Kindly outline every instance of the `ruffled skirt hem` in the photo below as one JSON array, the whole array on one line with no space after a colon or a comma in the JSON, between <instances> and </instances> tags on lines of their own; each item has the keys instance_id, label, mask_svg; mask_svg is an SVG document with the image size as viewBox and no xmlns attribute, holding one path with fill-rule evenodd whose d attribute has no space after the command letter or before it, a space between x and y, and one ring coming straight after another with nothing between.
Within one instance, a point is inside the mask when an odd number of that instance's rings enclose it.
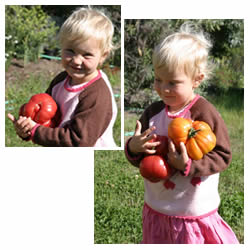
<instances>
[{"instance_id":1,"label":"ruffled skirt hem","mask_svg":"<svg viewBox=\"0 0 250 250\"><path fill-rule=\"evenodd\" d=\"M239 243L234 233L230 227L221 217L216 210L212 213L210 213L206 216L187 218L184 217L170 216L159 213L155 211L146 204L145 203L143 210L143 237L142 244L239 244Z\"/></svg>"}]
</instances>

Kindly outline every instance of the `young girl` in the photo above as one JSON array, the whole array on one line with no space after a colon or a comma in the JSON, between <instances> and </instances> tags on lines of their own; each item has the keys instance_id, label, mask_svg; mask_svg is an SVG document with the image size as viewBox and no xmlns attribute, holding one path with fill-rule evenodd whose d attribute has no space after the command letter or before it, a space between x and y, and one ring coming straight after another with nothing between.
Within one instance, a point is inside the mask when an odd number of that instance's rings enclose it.
<instances>
[{"instance_id":1,"label":"young girl","mask_svg":"<svg viewBox=\"0 0 250 250\"><path fill-rule=\"evenodd\" d=\"M60 41L62 49L62 64L65 70L55 77L46 92L51 95L59 107L62 115L60 124L55 128L48 128L37 124L29 118L21 117L17 120L10 113L8 116L12 121L19 136L26 140L31 139L34 143L45 146L82 146L86 147L91 146L99 147L116 146L113 137L113 127L117 113L117 108L110 83L105 73L98 69L98 66L102 64L113 48L112 40L114 29L111 21L104 14L99 11L91 9L80 8L73 13L65 22L62 26L60 32Z\"/></svg>"},{"instance_id":2,"label":"young girl","mask_svg":"<svg viewBox=\"0 0 250 250\"><path fill-rule=\"evenodd\" d=\"M155 48L153 56L153 64L155 72L155 80L154 85L155 89L162 100L151 105L145 110L139 121L137 121L135 133L126 143L126 156L131 163L138 167L141 159L146 154L155 154L155 148L160 142L148 142L157 135L167 136L168 126L172 119L179 117L189 118L193 120L204 121L209 124L216 136L217 140L216 148L199 160L193 160L189 159L185 145L180 144L181 152L177 151L172 141L169 140L168 164L176 170L170 179L154 183L145 178L145 203L143 211L143 238L142 243L153 244L161 243L172 244L206 244L211 243L218 244L233 243L237 244L238 240L231 229L217 212L220 201L218 190L219 173L228 167L231 157L229 138L225 124L215 107L204 98L193 92L209 74L208 53L211 45L202 32L198 33L193 31L190 25L185 25L177 32L167 37Z\"/></svg>"}]
</instances>

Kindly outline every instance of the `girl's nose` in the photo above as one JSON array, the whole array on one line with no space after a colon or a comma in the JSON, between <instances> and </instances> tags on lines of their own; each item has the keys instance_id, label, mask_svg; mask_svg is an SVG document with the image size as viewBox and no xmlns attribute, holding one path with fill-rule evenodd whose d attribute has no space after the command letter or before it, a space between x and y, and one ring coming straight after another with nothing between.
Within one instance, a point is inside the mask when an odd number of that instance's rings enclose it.
<instances>
[{"instance_id":1,"label":"girl's nose","mask_svg":"<svg viewBox=\"0 0 250 250\"><path fill-rule=\"evenodd\" d=\"M80 55L74 55L72 59L74 64L81 65L83 61L83 57Z\"/></svg>"},{"instance_id":2,"label":"girl's nose","mask_svg":"<svg viewBox=\"0 0 250 250\"><path fill-rule=\"evenodd\" d=\"M164 84L162 87L162 91L166 92L167 93L171 92L170 91L169 87L167 86L169 85Z\"/></svg>"}]
</instances>

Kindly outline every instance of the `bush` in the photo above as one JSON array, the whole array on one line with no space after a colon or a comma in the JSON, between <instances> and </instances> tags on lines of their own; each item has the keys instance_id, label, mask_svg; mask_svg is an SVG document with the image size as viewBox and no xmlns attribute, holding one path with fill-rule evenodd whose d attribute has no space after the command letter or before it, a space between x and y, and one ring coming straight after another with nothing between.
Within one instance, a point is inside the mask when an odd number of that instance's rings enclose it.
<instances>
[{"instance_id":1,"label":"bush","mask_svg":"<svg viewBox=\"0 0 250 250\"><path fill-rule=\"evenodd\" d=\"M244 52L243 48L240 47L236 48L232 48L230 57L224 55L221 59L217 59L217 66L214 73L214 77L211 80L211 84L217 89L218 89L223 92L228 91L229 88L244 88L244 56Z\"/></svg>"},{"instance_id":2,"label":"bush","mask_svg":"<svg viewBox=\"0 0 250 250\"><path fill-rule=\"evenodd\" d=\"M38 58L40 53L45 45L50 44L50 46L55 46L55 37L57 29L54 22L50 18L41 8L39 5L27 7L14 5L7 5L5 10L6 16L6 25L5 30L6 34L5 39L5 49L6 47L5 60L7 61L14 57L24 59L24 64L30 61L36 61Z\"/></svg>"},{"instance_id":3,"label":"bush","mask_svg":"<svg viewBox=\"0 0 250 250\"><path fill-rule=\"evenodd\" d=\"M133 106L141 108L145 106L145 102L150 102L147 98L143 98L142 92L147 88L149 92L152 85L154 75L153 74L152 59L151 59L154 46L158 41L161 35L169 31L169 27L172 23L167 20L125 20L125 71L124 75L125 81L125 105L129 106Z\"/></svg>"}]
</instances>

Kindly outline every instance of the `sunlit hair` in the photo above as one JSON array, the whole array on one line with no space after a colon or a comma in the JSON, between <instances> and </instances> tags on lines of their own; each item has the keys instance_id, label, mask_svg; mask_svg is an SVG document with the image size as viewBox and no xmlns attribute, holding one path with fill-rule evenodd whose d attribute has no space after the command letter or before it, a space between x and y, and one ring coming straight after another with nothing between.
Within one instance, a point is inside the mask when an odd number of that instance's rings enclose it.
<instances>
[{"instance_id":1,"label":"sunlit hair","mask_svg":"<svg viewBox=\"0 0 250 250\"><path fill-rule=\"evenodd\" d=\"M211 73L212 69L212 65L208 61L208 57L210 49L212 45L209 39L205 35L202 31L197 31L191 23L185 23L181 26L179 31L168 36L161 41L159 45L155 47L153 55L153 64L155 69L164 67L168 73L172 73L177 70L184 71L185 74L193 79L201 73L204 74L204 78L208 78Z\"/></svg>"},{"instance_id":2,"label":"sunlit hair","mask_svg":"<svg viewBox=\"0 0 250 250\"><path fill-rule=\"evenodd\" d=\"M100 44L100 48L102 53L107 52L111 52L114 47L112 41L113 34L114 32L114 28L112 23L110 19L103 13L101 11L89 8L80 8L73 12L64 23L60 29L59 38L61 45L75 41L83 42L88 40L90 38L95 38Z\"/></svg>"}]
</instances>

